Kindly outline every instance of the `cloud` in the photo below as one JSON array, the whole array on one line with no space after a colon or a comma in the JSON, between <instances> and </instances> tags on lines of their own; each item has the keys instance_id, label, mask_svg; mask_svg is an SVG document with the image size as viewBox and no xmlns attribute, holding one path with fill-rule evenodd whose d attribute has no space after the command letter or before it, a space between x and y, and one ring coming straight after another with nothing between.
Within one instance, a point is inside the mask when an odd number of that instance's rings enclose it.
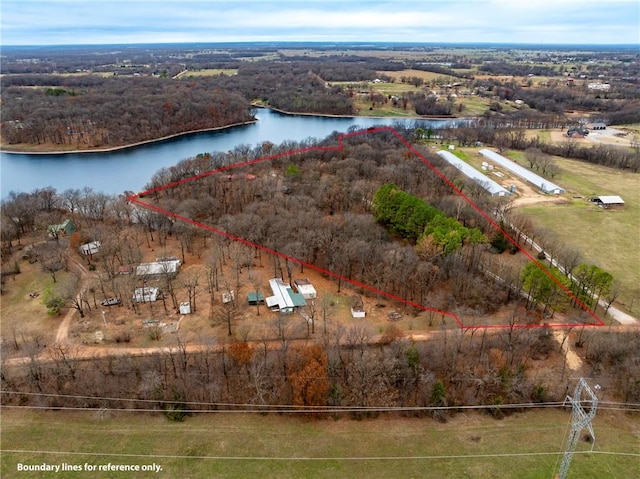
<instances>
[{"instance_id":1,"label":"cloud","mask_svg":"<svg viewBox=\"0 0 640 479\"><path fill-rule=\"evenodd\" d=\"M600 43L638 43L638 5L636 0L537 0L533 2L519 2L507 0L386 1L373 0L283 1L250 1L188 0L182 1L106 0L1 0L2 44L112 43L196 41L205 42L246 41L350 41L449 42Z\"/></svg>"}]
</instances>

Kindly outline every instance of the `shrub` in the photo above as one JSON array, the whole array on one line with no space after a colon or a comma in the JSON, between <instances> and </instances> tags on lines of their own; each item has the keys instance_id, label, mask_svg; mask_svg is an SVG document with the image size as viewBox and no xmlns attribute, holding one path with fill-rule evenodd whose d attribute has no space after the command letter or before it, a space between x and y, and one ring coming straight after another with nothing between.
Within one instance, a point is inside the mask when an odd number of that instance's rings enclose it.
<instances>
[{"instance_id":1,"label":"shrub","mask_svg":"<svg viewBox=\"0 0 640 479\"><path fill-rule=\"evenodd\" d=\"M65 301L62 297L58 296L54 296L46 301L45 305L47 308L47 314L50 316L57 316L60 314L61 310L65 305Z\"/></svg>"},{"instance_id":2,"label":"shrub","mask_svg":"<svg viewBox=\"0 0 640 479\"><path fill-rule=\"evenodd\" d=\"M155 341L159 341L162 337L162 328L158 325L154 325L149 328L148 334L150 339Z\"/></svg>"}]
</instances>

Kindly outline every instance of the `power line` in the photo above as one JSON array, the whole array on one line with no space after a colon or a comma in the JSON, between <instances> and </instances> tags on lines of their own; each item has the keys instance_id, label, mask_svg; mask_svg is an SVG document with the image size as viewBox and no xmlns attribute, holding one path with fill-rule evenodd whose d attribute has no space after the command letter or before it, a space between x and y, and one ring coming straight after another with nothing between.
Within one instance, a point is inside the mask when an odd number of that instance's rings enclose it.
<instances>
[{"instance_id":1,"label":"power line","mask_svg":"<svg viewBox=\"0 0 640 479\"><path fill-rule=\"evenodd\" d=\"M317 406L309 406L285 404L265 404L210 402L145 399L99 396L10 391L5 390L0 393L5 394L42 397L51 397L84 400L113 401L186 406L203 406L217 408L213 410L199 409L182 409L186 413L198 413L245 412L249 413L270 411L282 413L286 412L303 413L307 412L322 413L355 412L400 412L425 411L507 409L534 409L566 407L566 402L520 403L489 405L420 406ZM601 410L626 411L632 412L640 410L640 403L609 402L599 402ZM98 407L64 406L32 406L0 405L0 407L15 409L46 409L69 410L98 410ZM109 407L108 409L114 411L137 411L144 412L148 411L157 412L157 408L150 409L140 408L125 408Z\"/></svg>"},{"instance_id":2,"label":"power line","mask_svg":"<svg viewBox=\"0 0 640 479\"><path fill-rule=\"evenodd\" d=\"M241 456L206 456L150 454L108 453L66 451L27 450L22 449L0 449L1 453L26 454L78 455L89 456L134 458L157 459L186 459L244 461L370 461L428 460L475 459L521 457L563 455L565 451L549 452L530 452L512 453L453 455L431 455L409 456L351 456L341 457L337 456L331 457L295 457ZM631 453L611 451L576 451L575 454L593 454L634 457L640 457L640 453Z\"/></svg>"},{"instance_id":3,"label":"power line","mask_svg":"<svg viewBox=\"0 0 640 479\"><path fill-rule=\"evenodd\" d=\"M319 406L317 410L310 406L297 408L293 406L286 409L277 409L273 406L264 406L256 404L236 409L179 409L180 413L189 414L263 414L267 412L282 414L328 414L370 412L382 413L387 412L421 412L455 410L464 410L511 409L527 409L559 408L565 406L559 405L550 405L538 407L537 405L521 406L516 407L508 405L493 406L489 405L474 406L422 407L390 407L386 408L376 407L361 408L355 407L329 408ZM132 412L150 412L154 413L166 411L165 409L157 408L128 408L64 406L33 406L1 405L0 408L20 410L45 410L68 411L91 411ZM636 409L613 408L601 408L615 411L638 412Z\"/></svg>"}]
</instances>

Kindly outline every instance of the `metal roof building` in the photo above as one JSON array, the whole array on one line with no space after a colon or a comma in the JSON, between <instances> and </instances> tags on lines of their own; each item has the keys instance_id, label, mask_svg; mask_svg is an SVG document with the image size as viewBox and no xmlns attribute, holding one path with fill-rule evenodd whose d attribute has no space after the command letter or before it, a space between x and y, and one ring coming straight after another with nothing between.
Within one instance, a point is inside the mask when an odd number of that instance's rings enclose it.
<instances>
[{"instance_id":1,"label":"metal roof building","mask_svg":"<svg viewBox=\"0 0 640 479\"><path fill-rule=\"evenodd\" d=\"M557 185L521 166L511 160L488 149L483 149L478 152L486 158L510 171L538 188L543 192L549 194L561 194L566 193L564 189Z\"/></svg>"},{"instance_id":2,"label":"metal roof building","mask_svg":"<svg viewBox=\"0 0 640 479\"><path fill-rule=\"evenodd\" d=\"M293 283L298 293L302 294L305 299L316 299L317 295L317 291L312 284L308 279L304 278L305 279L296 279Z\"/></svg>"},{"instance_id":3,"label":"metal roof building","mask_svg":"<svg viewBox=\"0 0 640 479\"><path fill-rule=\"evenodd\" d=\"M176 274L180 266L181 262L178 260L171 260L169 261L161 261L149 263L141 263L136 269L136 276L146 276L168 274Z\"/></svg>"},{"instance_id":4,"label":"metal roof building","mask_svg":"<svg viewBox=\"0 0 640 479\"><path fill-rule=\"evenodd\" d=\"M279 278L275 278L268 280L273 293L273 296L266 298L267 306L275 310L285 314L293 313L296 307L301 307L306 305L306 301L302 294L293 292L290 285L286 284Z\"/></svg>"},{"instance_id":5,"label":"metal roof building","mask_svg":"<svg viewBox=\"0 0 640 479\"><path fill-rule=\"evenodd\" d=\"M624 206L625 202L620 196L597 196L591 200L596 203L605 208L616 206Z\"/></svg>"},{"instance_id":6,"label":"metal roof building","mask_svg":"<svg viewBox=\"0 0 640 479\"><path fill-rule=\"evenodd\" d=\"M462 172L466 176L474 180L475 181L493 196L506 196L511 194L510 192L491 179L463 161L453 154L445 150L441 150L436 153L450 164Z\"/></svg>"},{"instance_id":7,"label":"metal roof building","mask_svg":"<svg viewBox=\"0 0 640 479\"><path fill-rule=\"evenodd\" d=\"M135 288L133 296L133 301L138 303L155 302L158 298L160 292L158 288L154 287L145 287L141 288Z\"/></svg>"}]
</instances>

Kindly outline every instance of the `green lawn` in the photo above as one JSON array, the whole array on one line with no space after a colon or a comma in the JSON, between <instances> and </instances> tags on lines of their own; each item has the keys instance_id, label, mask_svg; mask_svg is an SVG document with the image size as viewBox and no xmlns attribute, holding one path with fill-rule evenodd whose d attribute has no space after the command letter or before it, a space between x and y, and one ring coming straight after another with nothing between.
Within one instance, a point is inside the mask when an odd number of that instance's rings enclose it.
<instances>
[{"instance_id":1,"label":"green lawn","mask_svg":"<svg viewBox=\"0 0 640 479\"><path fill-rule=\"evenodd\" d=\"M536 224L551 230L565 243L581 251L587 261L599 265L614 275L622 283L623 291L620 301L629 308L634 295L638 295L640 287L640 175L572 160L555 158L561 169L560 174L552 180L567 189L568 204L546 204L523 208L522 211L533 219ZM588 197L596 195L619 195L625 200L625 208L605 210L587 202ZM640 297L636 297L633 303L634 314L640 313Z\"/></svg>"},{"instance_id":2,"label":"green lawn","mask_svg":"<svg viewBox=\"0 0 640 479\"><path fill-rule=\"evenodd\" d=\"M550 479L557 469L565 443L570 412L558 409L515 414L499 420L472 412L460 413L445 424L431 419L381 418L360 421L306 418L294 416L230 414L212 413L188 418L184 423L173 423L161 416L121 413L108 418L99 418L96 412L25 412L2 410L2 457L0 475L4 478L133 478L137 477L182 478L336 478L404 478L409 477ZM588 454L591 444L580 440L568 478L633 478L638 466L638 417L612 415L604 411L593 420L596 437L595 451L608 454ZM141 465L156 464L163 468L160 473L68 472L35 474L16 471L19 464L60 464L64 462L82 467L108 464Z\"/></svg>"}]
</instances>

